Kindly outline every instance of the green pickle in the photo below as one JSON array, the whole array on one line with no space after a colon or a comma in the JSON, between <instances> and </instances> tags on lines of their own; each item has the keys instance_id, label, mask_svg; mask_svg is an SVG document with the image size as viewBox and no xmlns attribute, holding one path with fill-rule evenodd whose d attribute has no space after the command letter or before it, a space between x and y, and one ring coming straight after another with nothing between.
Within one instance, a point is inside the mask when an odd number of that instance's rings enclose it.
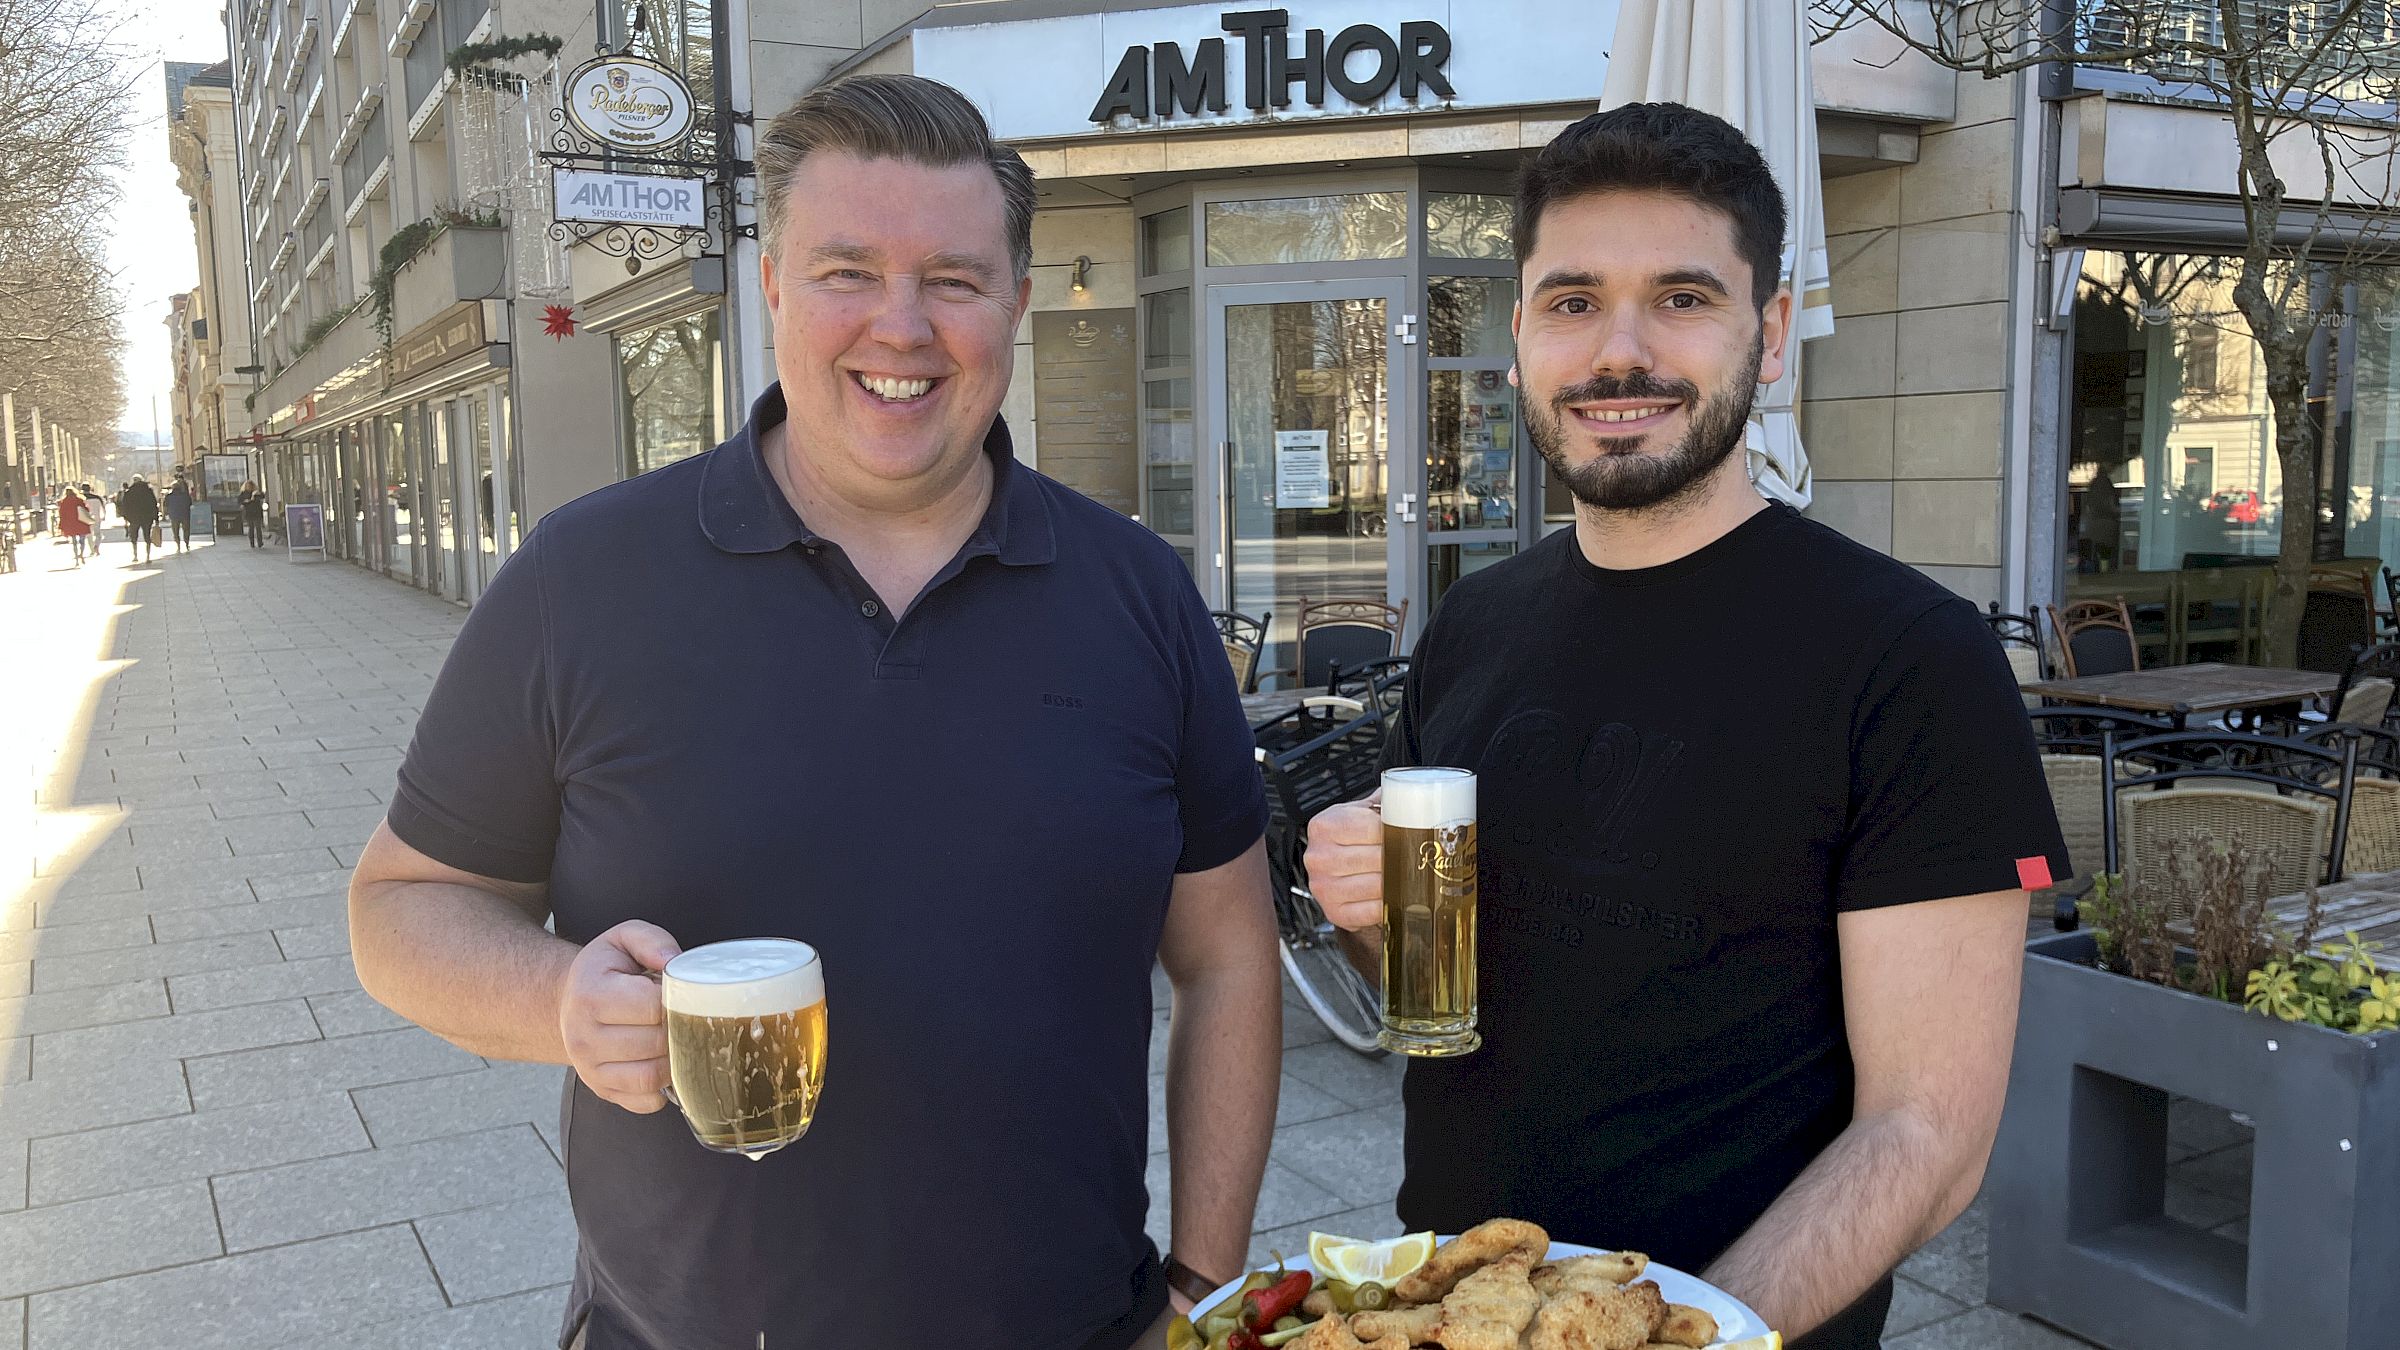
<instances>
[{"instance_id":1,"label":"green pickle","mask_svg":"<svg viewBox=\"0 0 2400 1350\"><path fill-rule=\"evenodd\" d=\"M1352 1295L1352 1302L1356 1311L1371 1311L1385 1309L1389 1304L1389 1294L1383 1285L1370 1281L1357 1285Z\"/></svg>"}]
</instances>

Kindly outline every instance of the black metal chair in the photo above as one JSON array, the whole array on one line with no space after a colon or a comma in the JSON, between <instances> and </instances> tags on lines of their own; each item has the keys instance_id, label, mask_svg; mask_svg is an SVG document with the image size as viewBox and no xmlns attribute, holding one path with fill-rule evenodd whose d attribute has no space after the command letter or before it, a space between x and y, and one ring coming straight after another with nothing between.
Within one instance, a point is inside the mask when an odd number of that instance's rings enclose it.
<instances>
[{"instance_id":1,"label":"black metal chair","mask_svg":"<svg viewBox=\"0 0 2400 1350\"><path fill-rule=\"evenodd\" d=\"M2047 753L2100 755L2105 734L2113 734L2121 741L2176 731L2172 721L2125 710L2061 705L2028 710L2038 747Z\"/></svg>"},{"instance_id":2,"label":"black metal chair","mask_svg":"<svg viewBox=\"0 0 2400 1350\"><path fill-rule=\"evenodd\" d=\"M2050 661L2039 623L2032 617L2003 612L1994 600L1988 604L1984 619L1995 638L2007 650L2012 652L2023 651L2031 653L2031 673L2034 678L2050 678ZM2025 674L2025 668L2021 658L2011 656L2012 664Z\"/></svg>"},{"instance_id":3,"label":"black metal chair","mask_svg":"<svg viewBox=\"0 0 2400 1350\"><path fill-rule=\"evenodd\" d=\"M1211 616L1225 644L1229 660L1234 667L1238 689L1244 694L1255 693L1264 648L1267 625L1271 618L1271 610L1254 619L1235 611L1211 611Z\"/></svg>"},{"instance_id":4,"label":"black metal chair","mask_svg":"<svg viewBox=\"0 0 2400 1350\"><path fill-rule=\"evenodd\" d=\"M2360 751L2356 735L2334 728L2333 744L2221 731L2182 731L2122 740L2113 733L2103 733L2102 839L2106 871L2129 870L2121 855L2122 815L2130 810L2137 855L2132 868L2148 875L2163 841L2193 830L2219 840L2241 832L2253 846L2285 855L2305 851L2311 864L2295 872L2288 864L2273 870L2260 884L2291 892L2320 879L2328 883L2341 880ZM2324 863L2321 873L2315 865L2321 835ZM2120 790L2136 790L2120 801Z\"/></svg>"},{"instance_id":5,"label":"black metal chair","mask_svg":"<svg viewBox=\"0 0 2400 1350\"><path fill-rule=\"evenodd\" d=\"M2400 630L2400 575L2396 575L2391 567L2383 565L2380 569L2388 607L2379 617L2386 628Z\"/></svg>"},{"instance_id":6,"label":"black metal chair","mask_svg":"<svg viewBox=\"0 0 2400 1350\"><path fill-rule=\"evenodd\" d=\"M2304 599L2295 660L2298 668L2337 674L2347 669L2356 650L2375 645L2378 637L2374 608L2363 577L2321 573L2313 579Z\"/></svg>"},{"instance_id":7,"label":"black metal chair","mask_svg":"<svg viewBox=\"0 0 2400 1350\"><path fill-rule=\"evenodd\" d=\"M2074 600L2064 607L2046 607L2057 642L2058 660L2069 678L2136 671L2140 668L2139 650L2130 609L2122 598Z\"/></svg>"},{"instance_id":8,"label":"black metal chair","mask_svg":"<svg viewBox=\"0 0 2400 1350\"><path fill-rule=\"evenodd\" d=\"M2392 725L2395 720L2389 690L2385 690L2385 707L2374 709L2372 696L2354 702L2351 696L2367 681L2380 680L2400 689L2400 640L2355 647L2343 669L2340 682L2326 705L2328 721L2380 727Z\"/></svg>"},{"instance_id":9,"label":"black metal chair","mask_svg":"<svg viewBox=\"0 0 2400 1350\"><path fill-rule=\"evenodd\" d=\"M1284 965L1297 990L1328 1029L1354 1051L1375 1053L1381 1024L1381 994L1361 948L1348 941L1325 917L1311 893L1304 863L1308 822L1328 807L1365 797L1379 781L1386 724L1379 707L1330 696L1315 698L1257 728L1257 758L1265 780L1270 815L1266 840Z\"/></svg>"},{"instance_id":10,"label":"black metal chair","mask_svg":"<svg viewBox=\"0 0 2400 1350\"><path fill-rule=\"evenodd\" d=\"M1351 598L1309 602L1304 599L1299 613L1297 647L1293 666L1265 673L1295 678L1297 688L1326 688L1337 668L1354 669L1373 661L1398 655L1407 612L1407 602L1394 606L1377 599Z\"/></svg>"},{"instance_id":11,"label":"black metal chair","mask_svg":"<svg viewBox=\"0 0 2400 1350\"><path fill-rule=\"evenodd\" d=\"M1401 656L1370 661L1356 668L1338 667L1328 682L1328 695L1349 698L1378 709L1388 718L1396 714L1404 694L1410 663L1409 657Z\"/></svg>"}]
</instances>

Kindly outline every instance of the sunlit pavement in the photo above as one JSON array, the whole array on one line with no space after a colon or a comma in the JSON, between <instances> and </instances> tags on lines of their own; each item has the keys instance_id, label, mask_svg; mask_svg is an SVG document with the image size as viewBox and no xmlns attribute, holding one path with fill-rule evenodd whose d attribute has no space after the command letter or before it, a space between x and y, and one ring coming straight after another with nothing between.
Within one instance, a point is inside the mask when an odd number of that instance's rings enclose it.
<instances>
[{"instance_id":1,"label":"sunlit pavement","mask_svg":"<svg viewBox=\"0 0 2400 1350\"><path fill-rule=\"evenodd\" d=\"M554 1344L573 1233L555 1146L559 1068L486 1062L399 1021L360 992L349 960L343 895L348 866L382 814L403 745L464 610L340 563L296 562L230 538L134 567L120 532L82 569L47 535L20 546L20 572L0 579L0 773L24 775L0 802L0 1350L315 1346L532 1350ZM1251 1256L1304 1252L1310 1229L1387 1236L1400 1168L1399 1064L1360 1057L1332 1040L1287 990L1281 1107ZM1981 1305L1984 1281L1981 1212L1974 1211L1905 1267L1891 1328L1895 1350L2073 1346L2069 1338ZM1168 1190L1163 1095L1167 987L1156 976L1151 1094L1151 1230L1165 1246Z\"/></svg>"}]
</instances>

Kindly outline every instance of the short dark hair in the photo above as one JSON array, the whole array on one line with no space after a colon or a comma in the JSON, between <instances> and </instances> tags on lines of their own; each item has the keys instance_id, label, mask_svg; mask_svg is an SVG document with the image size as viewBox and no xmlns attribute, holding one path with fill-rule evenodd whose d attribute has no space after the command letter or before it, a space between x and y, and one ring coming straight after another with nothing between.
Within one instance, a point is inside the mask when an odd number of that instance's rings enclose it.
<instances>
[{"instance_id":1,"label":"short dark hair","mask_svg":"<svg viewBox=\"0 0 2400 1350\"><path fill-rule=\"evenodd\" d=\"M1586 117L1567 128L1523 166L1519 173L1514 231L1515 256L1522 262L1533 252L1541 217L1550 206L1583 195L1607 191L1648 191L1676 195L1728 216L1738 250L1752 267L1754 302L1763 308L1778 287L1786 216L1784 197L1763 157L1738 129L1716 116L1677 103L1626 104Z\"/></svg>"},{"instance_id":2,"label":"short dark hair","mask_svg":"<svg viewBox=\"0 0 2400 1350\"><path fill-rule=\"evenodd\" d=\"M939 168L971 163L988 166L1002 191L1010 256L1017 279L1029 275L1032 255L1031 231L1037 197L1032 172L1018 152L993 140L981 112L956 88L922 77L893 74L851 74L815 88L761 130L754 159L761 187L759 212L763 245L772 253L787 217L791 180L810 153L842 150L863 159L893 159Z\"/></svg>"}]
</instances>

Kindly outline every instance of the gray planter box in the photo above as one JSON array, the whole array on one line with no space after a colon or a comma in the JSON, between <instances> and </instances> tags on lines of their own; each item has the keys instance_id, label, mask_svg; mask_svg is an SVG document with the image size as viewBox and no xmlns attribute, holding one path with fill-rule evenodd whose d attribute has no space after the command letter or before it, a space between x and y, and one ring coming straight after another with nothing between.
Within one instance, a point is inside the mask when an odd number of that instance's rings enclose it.
<instances>
[{"instance_id":1,"label":"gray planter box","mask_svg":"<svg viewBox=\"0 0 2400 1350\"><path fill-rule=\"evenodd\" d=\"M2082 933L2043 938L2028 945L2008 1108L1985 1184L1990 1215L1989 1301L2119 1350L2251 1350L2264 1346L2341 1350L2400 1348L2400 1032L2359 1037L2275 1021L2231 1005L2094 970L2095 940ZM2169 1094L2191 1097L2247 1115L2255 1129L2247 1246L2165 1216Z\"/></svg>"}]
</instances>

